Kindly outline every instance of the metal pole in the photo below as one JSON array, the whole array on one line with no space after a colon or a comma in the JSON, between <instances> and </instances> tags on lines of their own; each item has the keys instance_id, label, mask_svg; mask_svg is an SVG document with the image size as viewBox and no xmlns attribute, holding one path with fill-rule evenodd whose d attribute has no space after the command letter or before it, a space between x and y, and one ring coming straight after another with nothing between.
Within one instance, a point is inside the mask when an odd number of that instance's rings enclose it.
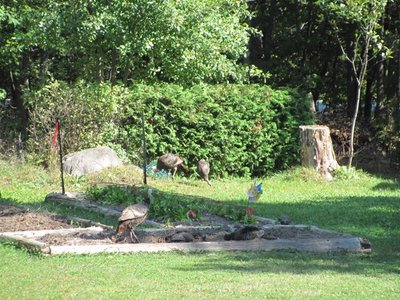
<instances>
[{"instance_id":1,"label":"metal pole","mask_svg":"<svg viewBox=\"0 0 400 300\"><path fill-rule=\"evenodd\" d=\"M146 169L147 165L147 147L146 143L145 126L144 115L144 111L142 111L141 119L142 121L142 133L143 151L143 176L144 174L143 180L143 182L146 186L147 184L147 173Z\"/></svg>"},{"instance_id":2,"label":"metal pole","mask_svg":"<svg viewBox=\"0 0 400 300\"><path fill-rule=\"evenodd\" d=\"M58 124L58 133L57 135L59 147L59 155L60 165L61 179L61 183L62 193L64 196L65 192L65 189L63 171L63 159L62 161L63 155L62 151L61 134L61 128L59 119L57 117L56 121Z\"/></svg>"}]
</instances>

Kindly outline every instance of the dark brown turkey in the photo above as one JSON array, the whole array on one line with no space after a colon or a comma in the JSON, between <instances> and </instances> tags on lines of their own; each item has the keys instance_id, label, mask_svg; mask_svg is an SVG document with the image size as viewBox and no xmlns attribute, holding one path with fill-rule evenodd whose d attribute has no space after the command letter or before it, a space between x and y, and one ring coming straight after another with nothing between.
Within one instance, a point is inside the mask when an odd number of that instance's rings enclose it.
<instances>
[{"instance_id":1,"label":"dark brown turkey","mask_svg":"<svg viewBox=\"0 0 400 300\"><path fill-rule=\"evenodd\" d=\"M188 167L184 165L183 160L180 156L173 154L168 153L159 157L158 161L157 162L157 170L173 170L172 179L175 175L178 169L184 172L184 173L188 173L189 171Z\"/></svg>"},{"instance_id":2,"label":"dark brown turkey","mask_svg":"<svg viewBox=\"0 0 400 300\"><path fill-rule=\"evenodd\" d=\"M148 215L149 209L152 199L152 189L148 189L147 193L147 197L140 203L135 204L127 207L123 210L119 218L119 222L118 227L116 231L116 236L118 237L127 230L131 230L130 231L131 242L139 242L139 241L134 231L135 228L146 220Z\"/></svg>"},{"instance_id":3,"label":"dark brown turkey","mask_svg":"<svg viewBox=\"0 0 400 300\"><path fill-rule=\"evenodd\" d=\"M209 176L210 168L209 162L204 159L202 159L198 162L197 169L201 178L206 181L210 186L211 184L211 183L208 176Z\"/></svg>"}]
</instances>

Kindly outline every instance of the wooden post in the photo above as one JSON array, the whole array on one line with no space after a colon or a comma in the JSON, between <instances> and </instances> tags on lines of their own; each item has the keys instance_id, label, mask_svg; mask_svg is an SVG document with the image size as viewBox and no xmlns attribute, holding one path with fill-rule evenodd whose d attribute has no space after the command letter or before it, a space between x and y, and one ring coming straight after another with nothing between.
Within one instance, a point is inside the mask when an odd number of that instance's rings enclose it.
<instances>
[{"instance_id":1,"label":"wooden post","mask_svg":"<svg viewBox=\"0 0 400 300\"><path fill-rule=\"evenodd\" d=\"M301 157L303 167L311 167L317 171L328 180L332 180L332 176L331 172L335 170L339 166L336 160L329 129L327 126L317 125L309 125L305 126L300 126L300 139L302 144Z\"/></svg>"}]
</instances>

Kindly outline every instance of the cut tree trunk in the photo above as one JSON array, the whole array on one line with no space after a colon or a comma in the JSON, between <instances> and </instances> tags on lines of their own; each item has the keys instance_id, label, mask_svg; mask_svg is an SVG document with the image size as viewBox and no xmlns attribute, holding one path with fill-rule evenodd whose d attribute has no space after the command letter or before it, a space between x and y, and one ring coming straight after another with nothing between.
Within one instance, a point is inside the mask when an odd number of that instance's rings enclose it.
<instances>
[{"instance_id":1,"label":"cut tree trunk","mask_svg":"<svg viewBox=\"0 0 400 300\"><path fill-rule=\"evenodd\" d=\"M309 125L305 126L300 126L300 138L302 145L301 158L303 167L310 167L314 169L327 179L331 181L332 177L331 172L335 170L339 166L336 160L329 129L327 126L315 125Z\"/></svg>"}]
</instances>

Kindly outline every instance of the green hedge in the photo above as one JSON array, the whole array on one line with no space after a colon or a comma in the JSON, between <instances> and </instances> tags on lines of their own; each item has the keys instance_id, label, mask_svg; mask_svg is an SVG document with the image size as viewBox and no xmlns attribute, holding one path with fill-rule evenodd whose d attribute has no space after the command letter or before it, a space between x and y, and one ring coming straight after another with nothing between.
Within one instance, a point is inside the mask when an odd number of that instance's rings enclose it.
<instances>
[{"instance_id":1,"label":"green hedge","mask_svg":"<svg viewBox=\"0 0 400 300\"><path fill-rule=\"evenodd\" d=\"M273 171L284 169L299 161L299 125L311 122L311 116L308 111L306 98L293 90L274 90L264 85L198 85L188 89L173 85L161 84L152 86L136 85L131 88L132 101L125 108L125 120L129 120L120 130L127 149L138 149L140 145L140 129L138 125L141 111L138 104L143 102L146 119L146 128L150 157L155 158L161 153L172 152L181 154L193 169L199 159L206 158L210 161L214 175L224 177L228 175L246 176L250 175L261 176Z\"/></svg>"},{"instance_id":2,"label":"green hedge","mask_svg":"<svg viewBox=\"0 0 400 300\"><path fill-rule=\"evenodd\" d=\"M285 169L299 161L299 125L312 122L305 96L292 89L274 90L264 85L198 85L188 88L170 84L161 84L153 85L137 84L127 89L117 86L100 85L96 87L82 84L72 87L62 87L59 83L56 87L48 86L45 94L41 92L33 96L37 107L43 106L55 110L60 101L68 98L67 105L72 110L62 116L67 127L64 139L67 152L102 144L109 145L117 150L128 160L139 163L141 156L141 115L144 111L149 160L156 159L160 154L168 152L179 153L194 171L198 159L205 158L210 161L213 176L224 177L228 175L239 176L261 176L277 170ZM32 136L36 140L30 145L43 145L43 141ZM52 116L62 113L52 111ZM60 88L67 95L61 96ZM51 134L47 131L47 140Z\"/></svg>"}]
</instances>

